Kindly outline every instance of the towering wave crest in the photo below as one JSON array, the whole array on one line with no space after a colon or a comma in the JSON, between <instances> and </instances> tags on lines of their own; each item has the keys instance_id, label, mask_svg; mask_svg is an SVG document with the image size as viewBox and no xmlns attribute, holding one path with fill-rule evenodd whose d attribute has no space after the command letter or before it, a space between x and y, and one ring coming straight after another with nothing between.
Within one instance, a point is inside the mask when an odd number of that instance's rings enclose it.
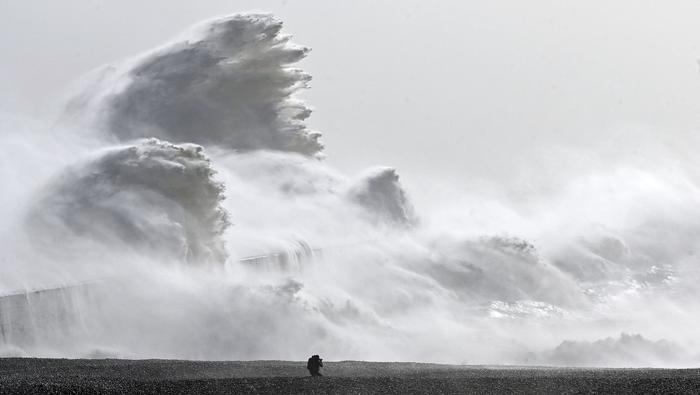
<instances>
[{"instance_id":1,"label":"towering wave crest","mask_svg":"<svg viewBox=\"0 0 700 395\"><path fill-rule=\"evenodd\" d=\"M152 138L135 144L107 149L94 158L73 166L46 188L29 217L32 234L43 236L47 243L86 239L93 240L109 245L122 245L144 251L161 254L190 262L224 262L226 255L222 235L228 224L228 214L222 207L224 185L213 179L214 173L209 160L203 153L202 147L191 144L175 145Z\"/></svg>"},{"instance_id":2,"label":"towering wave crest","mask_svg":"<svg viewBox=\"0 0 700 395\"><path fill-rule=\"evenodd\" d=\"M311 111L292 97L310 81L308 75L291 67L308 53L281 33L281 22L266 14L229 15L199 25L174 42L101 72L70 104L67 113L88 130L90 155L72 159L80 132L66 127L71 139L32 146L17 157L65 165L38 192L32 183L14 196L31 197L25 205L0 206L3 215L21 206L24 222L0 230L9 264L0 267L0 318L0 349L12 354L67 356L102 355L187 358L298 358L312 350L332 358L488 363L616 364L684 364L689 358L673 358L676 348L636 338L594 341L623 331L688 345L696 335L697 275L694 269L700 226L687 219L700 216L700 188L682 171L666 173L621 169L591 176L571 173L556 194L530 196L526 203L501 200L478 191L454 193L454 202L431 212L415 209L394 168L375 167L352 179L323 162L318 136L303 124ZM572 358L587 351L610 353L610 358ZM665 322L691 322L668 335ZM2 170L3 181L18 185L14 171ZM24 170L21 160L0 159L5 166ZM627 348L643 350L628 357Z\"/></svg>"},{"instance_id":3,"label":"towering wave crest","mask_svg":"<svg viewBox=\"0 0 700 395\"><path fill-rule=\"evenodd\" d=\"M403 225L410 225L416 221L415 215L412 207L403 188L399 182L399 177L395 169L391 168L382 167L368 170L356 184L351 189L349 194L350 198L368 210L368 212L380 219Z\"/></svg>"},{"instance_id":4,"label":"towering wave crest","mask_svg":"<svg viewBox=\"0 0 700 395\"><path fill-rule=\"evenodd\" d=\"M187 142L205 145L217 145L240 151L263 149L286 151L312 156L320 154L322 146L318 140L319 134L308 129L303 122L312 112L304 103L293 99L294 93L306 87L311 76L291 66L306 56L308 48L291 44L289 36L281 34L282 22L267 14L238 14L205 22L195 27L180 40L150 52L120 66L103 69L89 91L78 96L70 106L72 111L100 115L92 121L103 131L121 141L153 137L177 143Z\"/></svg>"}]
</instances>

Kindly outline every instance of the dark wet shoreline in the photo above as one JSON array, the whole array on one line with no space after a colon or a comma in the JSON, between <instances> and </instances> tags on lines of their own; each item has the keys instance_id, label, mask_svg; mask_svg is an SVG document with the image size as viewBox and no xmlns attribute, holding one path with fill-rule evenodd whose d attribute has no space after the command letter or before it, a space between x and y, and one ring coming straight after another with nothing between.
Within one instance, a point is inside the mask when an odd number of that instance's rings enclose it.
<instances>
[{"instance_id":1,"label":"dark wet shoreline","mask_svg":"<svg viewBox=\"0 0 700 395\"><path fill-rule=\"evenodd\" d=\"M0 393L111 394L130 393L207 394L230 393L261 393L268 394L303 393L387 393L424 394L455 393L559 393L700 393L700 369L596 369L464 366L427 364L347 361L343 362L324 362L323 378L309 378L304 362L282 361L232 361L112 360L7 358L0 360Z\"/></svg>"}]
</instances>

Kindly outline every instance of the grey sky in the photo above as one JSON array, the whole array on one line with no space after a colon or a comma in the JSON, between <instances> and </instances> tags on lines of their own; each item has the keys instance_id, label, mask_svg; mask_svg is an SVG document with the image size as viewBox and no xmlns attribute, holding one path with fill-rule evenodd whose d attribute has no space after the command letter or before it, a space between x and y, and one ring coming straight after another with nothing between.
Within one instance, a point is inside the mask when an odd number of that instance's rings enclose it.
<instances>
[{"instance_id":1,"label":"grey sky","mask_svg":"<svg viewBox=\"0 0 700 395\"><path fill-rule=\"evenodd\" d=\"M93 68L156 46L199 20L221 14L250 10L271 11L285 21L286 32L295 36L295 41L314 49L302 66L315 77L310 91L304 96L316 110L310 121L312 127L323 132L329 162L352 174L373 163L395 166L409 184L430 174L467 184L477 175L501 177L528 163L544 145L561 144L627 144L614 137L617 130L643 128L670 140L700 128L700 80L697 60L700 56L700 1L480 1L296 1L77 1L0 0L0 109L41 114L65 91L71 81Z\"/></svg>"}]
</instances>

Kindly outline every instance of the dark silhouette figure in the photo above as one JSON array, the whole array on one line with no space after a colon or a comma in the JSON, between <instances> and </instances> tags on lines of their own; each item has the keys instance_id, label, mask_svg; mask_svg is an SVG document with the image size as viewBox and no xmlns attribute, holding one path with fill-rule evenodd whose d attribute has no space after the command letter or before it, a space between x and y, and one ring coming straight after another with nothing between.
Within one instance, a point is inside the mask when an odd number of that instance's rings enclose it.
<instances>
[{"instance_id":1,"label":"dark silhouette figure","mask_svg":"<svg viewBox=\"0 0 700 395\"><path fill-rule=\"evenodd\" d=\"M307 368L312 376L323 376L320 372L320 368L323 367L322 359L317 355L313 355L312 357L308 359L307 366Z\"/></svg>"}]
</instances>

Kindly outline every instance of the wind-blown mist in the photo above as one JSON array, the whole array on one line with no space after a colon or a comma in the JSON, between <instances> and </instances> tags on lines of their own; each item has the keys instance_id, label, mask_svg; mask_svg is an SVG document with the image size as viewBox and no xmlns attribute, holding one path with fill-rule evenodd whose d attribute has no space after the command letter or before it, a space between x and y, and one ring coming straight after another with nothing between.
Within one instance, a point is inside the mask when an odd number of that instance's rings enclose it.
<instances>
[{"instance_id":1,"label":"wind-blown mist","mask_svg":"<svg viewBox=\"0 0 700 395\"><path fill-rule=\"evenodd\" d=\"M292 66L309 52L281 33L282 23L269 15L248 14L223 17L196 26L178 40L130 60L95 71L70 103L53 135L23 131L16 122L3 124L2 144L9 148L0 160L0 177L9 191L0 210L3 217L0 286L0 355L224 359L298 359L315 352L329 359L405 360L442 362L627 366L653 365L682 366L698 363L700 348L694 339L697 328L697 250L700 232L700 191L684 166L665 173L621 159L600 172L572 172L557 188L516 203L478 192L435 200L455 202L430 211L414 207L396 169L378 166L356 176L342 174L325 163L319 135L304 124L311 110L293 97L311 78ZM671 162L667 155L649 159Z\"/></svg>"}]
</instances>

